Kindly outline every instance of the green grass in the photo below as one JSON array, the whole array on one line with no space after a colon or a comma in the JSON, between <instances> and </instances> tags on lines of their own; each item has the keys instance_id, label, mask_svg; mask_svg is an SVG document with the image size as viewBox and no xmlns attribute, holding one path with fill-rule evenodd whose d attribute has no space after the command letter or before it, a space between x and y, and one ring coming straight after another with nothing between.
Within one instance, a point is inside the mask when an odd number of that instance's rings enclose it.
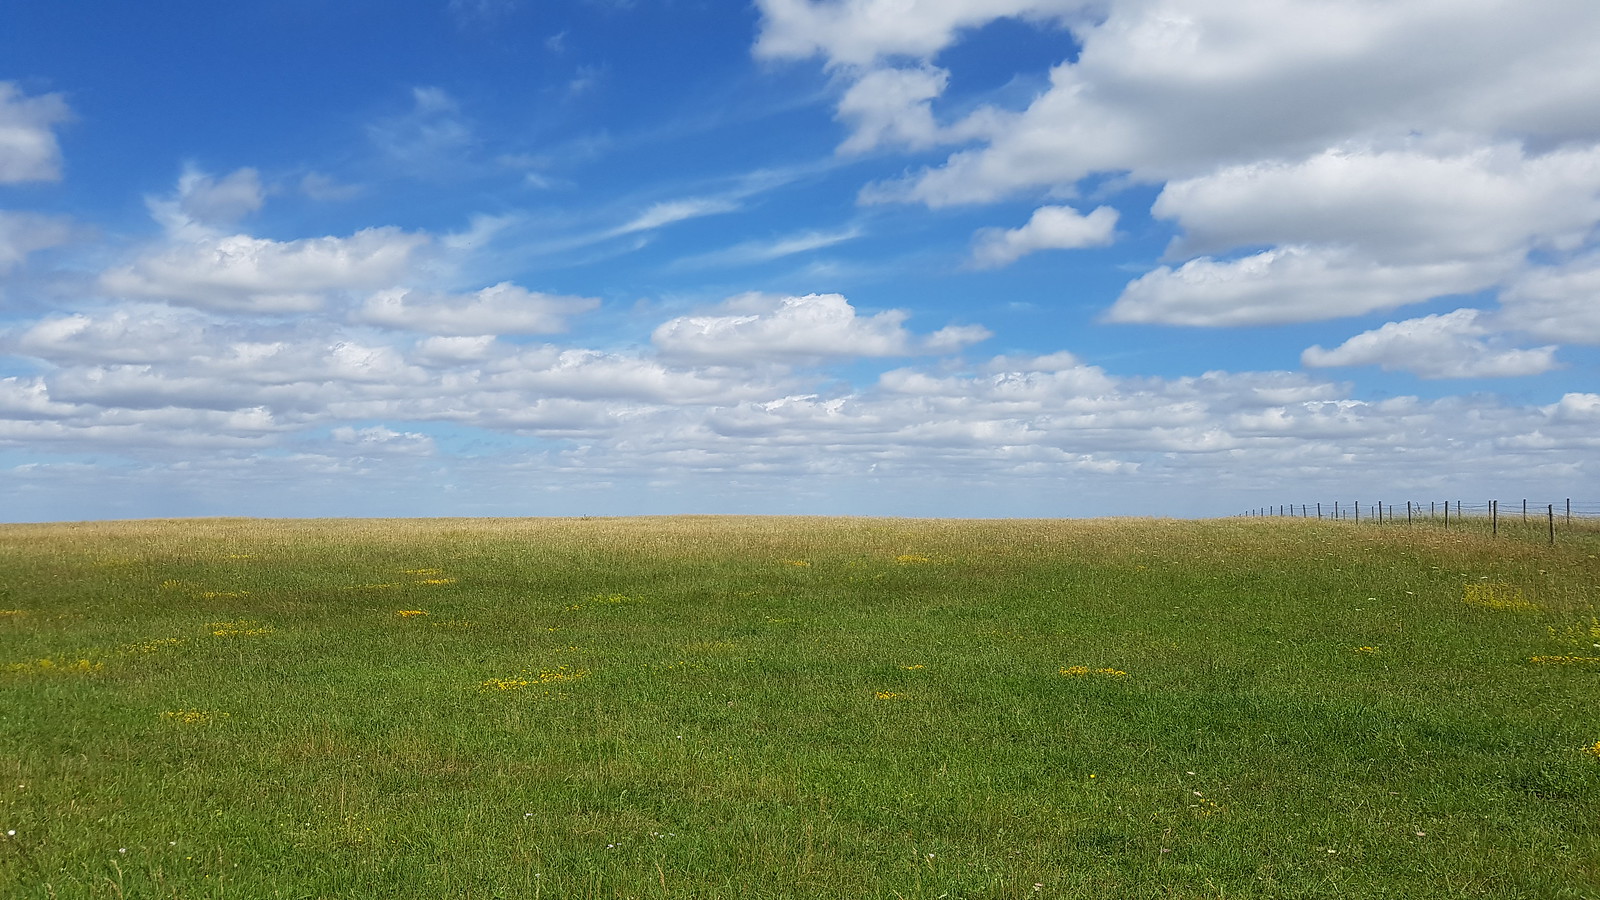
<instances>
[{"instance_id":1,"label":"green grass","mask_svg":"<svg viewBox=\"0 0 1600 900\"><path fill-rule=\"evenodd\" d=\"M0 832L0 898L685 898L1600 897L1600 754L1600 575L1600 533L1575 529L1547 548L1542 532L1280 520L934 521L768 518L647 518L586 520L212 521L0 526Z\"/></svg>"}]
</instances>

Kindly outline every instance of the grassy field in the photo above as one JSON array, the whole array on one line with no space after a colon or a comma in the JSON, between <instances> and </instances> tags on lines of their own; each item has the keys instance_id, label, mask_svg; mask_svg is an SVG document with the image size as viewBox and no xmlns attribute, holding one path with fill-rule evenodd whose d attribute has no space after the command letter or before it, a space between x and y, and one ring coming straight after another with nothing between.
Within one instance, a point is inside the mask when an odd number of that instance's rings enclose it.
<instances>
[{"instance_id":1,"label":"grassy field","mask_svg":"<svg viewBox=\"0 0 1600 900\"><path fill-rule=\"evenodd\" d=\"M1293 520L970 521L764 518L644 518L579 520L187 521L0 527L0 898L685 898L1600 897L1600 531L1567 532L1550 548L1541 532Z\"/></svg>"}]
</instances>

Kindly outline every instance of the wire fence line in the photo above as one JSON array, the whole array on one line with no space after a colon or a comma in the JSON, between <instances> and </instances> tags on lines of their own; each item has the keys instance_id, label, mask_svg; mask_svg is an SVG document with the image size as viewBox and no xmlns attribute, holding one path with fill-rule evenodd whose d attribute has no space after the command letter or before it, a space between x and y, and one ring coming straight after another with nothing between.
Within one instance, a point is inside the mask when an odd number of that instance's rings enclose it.
<instances>
[{"instance_id":1,"label":"wire fence line","mask_svg":"<svg viewBox=\"0 0 1600 900\"><path fill-rule=\"evenodd\" d=\"M1477 503L1468 503L1461 500L1435 500L1392 502L1379 501L1363 502L1358 500L1292 504L1258 507L1239 514L1248 517L1291 517L1399 524L1429 523L1448 527L1454 522L1487 521L1495 534L1503 526L1521 525L1546 529L1553 544L1558 525L1564 528L1594 524L1600 520L1600 502L1575 502L1569 498L1558 501L1535 501L1524 498L1516 501L1489 500Z\"/></svg>"}]
</instances>

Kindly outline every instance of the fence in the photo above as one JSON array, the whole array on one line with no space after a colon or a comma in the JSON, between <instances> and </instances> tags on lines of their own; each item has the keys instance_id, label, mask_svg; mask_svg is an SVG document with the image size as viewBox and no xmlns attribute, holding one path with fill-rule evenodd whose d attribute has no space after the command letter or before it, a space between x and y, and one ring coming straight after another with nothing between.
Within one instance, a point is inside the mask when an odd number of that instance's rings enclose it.
<instances>
[{"instance_id":1,"label":"fence","mask_svg":"<svg viewBox=\"0 0 1600 900\"><path fill-rule=\"evenodd\" d=\"M1516 524L1545 528L1553 544L1558 524L1567 529L1600 519L1600 502L1575 503L1570 498L1557 502L1521 500L1508 503L1494 499L1471 505L1460 500L1406 501L1402 503L1339 501L1259 507L1241 514L1252 517L1293 517L1401 524L1432 523L1446 527L1471 520L1488 522L1491 532L1497 534L1502 525Z\"/></svg>"}]
</instances>

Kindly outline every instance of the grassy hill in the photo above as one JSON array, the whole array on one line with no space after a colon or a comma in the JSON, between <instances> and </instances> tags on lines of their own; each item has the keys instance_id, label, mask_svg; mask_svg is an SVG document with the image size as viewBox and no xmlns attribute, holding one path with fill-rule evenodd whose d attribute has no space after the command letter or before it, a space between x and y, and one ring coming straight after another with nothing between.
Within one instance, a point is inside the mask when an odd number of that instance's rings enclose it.
<instances>
[{"instance_id":1,"label":"grassy hill","mask_svg":"<svg viewBox=\"0 0 1600 900\"><path fill-rule=\"evenodd\" d=\"M1600 532L1579 530L1546 547L1543 533L1286 519L999 521L677 517L563 520L176 521L0 526L0 833L0 896L8 898L665 898L1596 897L1600 883Z\"/></svg>"}]
</instances>

